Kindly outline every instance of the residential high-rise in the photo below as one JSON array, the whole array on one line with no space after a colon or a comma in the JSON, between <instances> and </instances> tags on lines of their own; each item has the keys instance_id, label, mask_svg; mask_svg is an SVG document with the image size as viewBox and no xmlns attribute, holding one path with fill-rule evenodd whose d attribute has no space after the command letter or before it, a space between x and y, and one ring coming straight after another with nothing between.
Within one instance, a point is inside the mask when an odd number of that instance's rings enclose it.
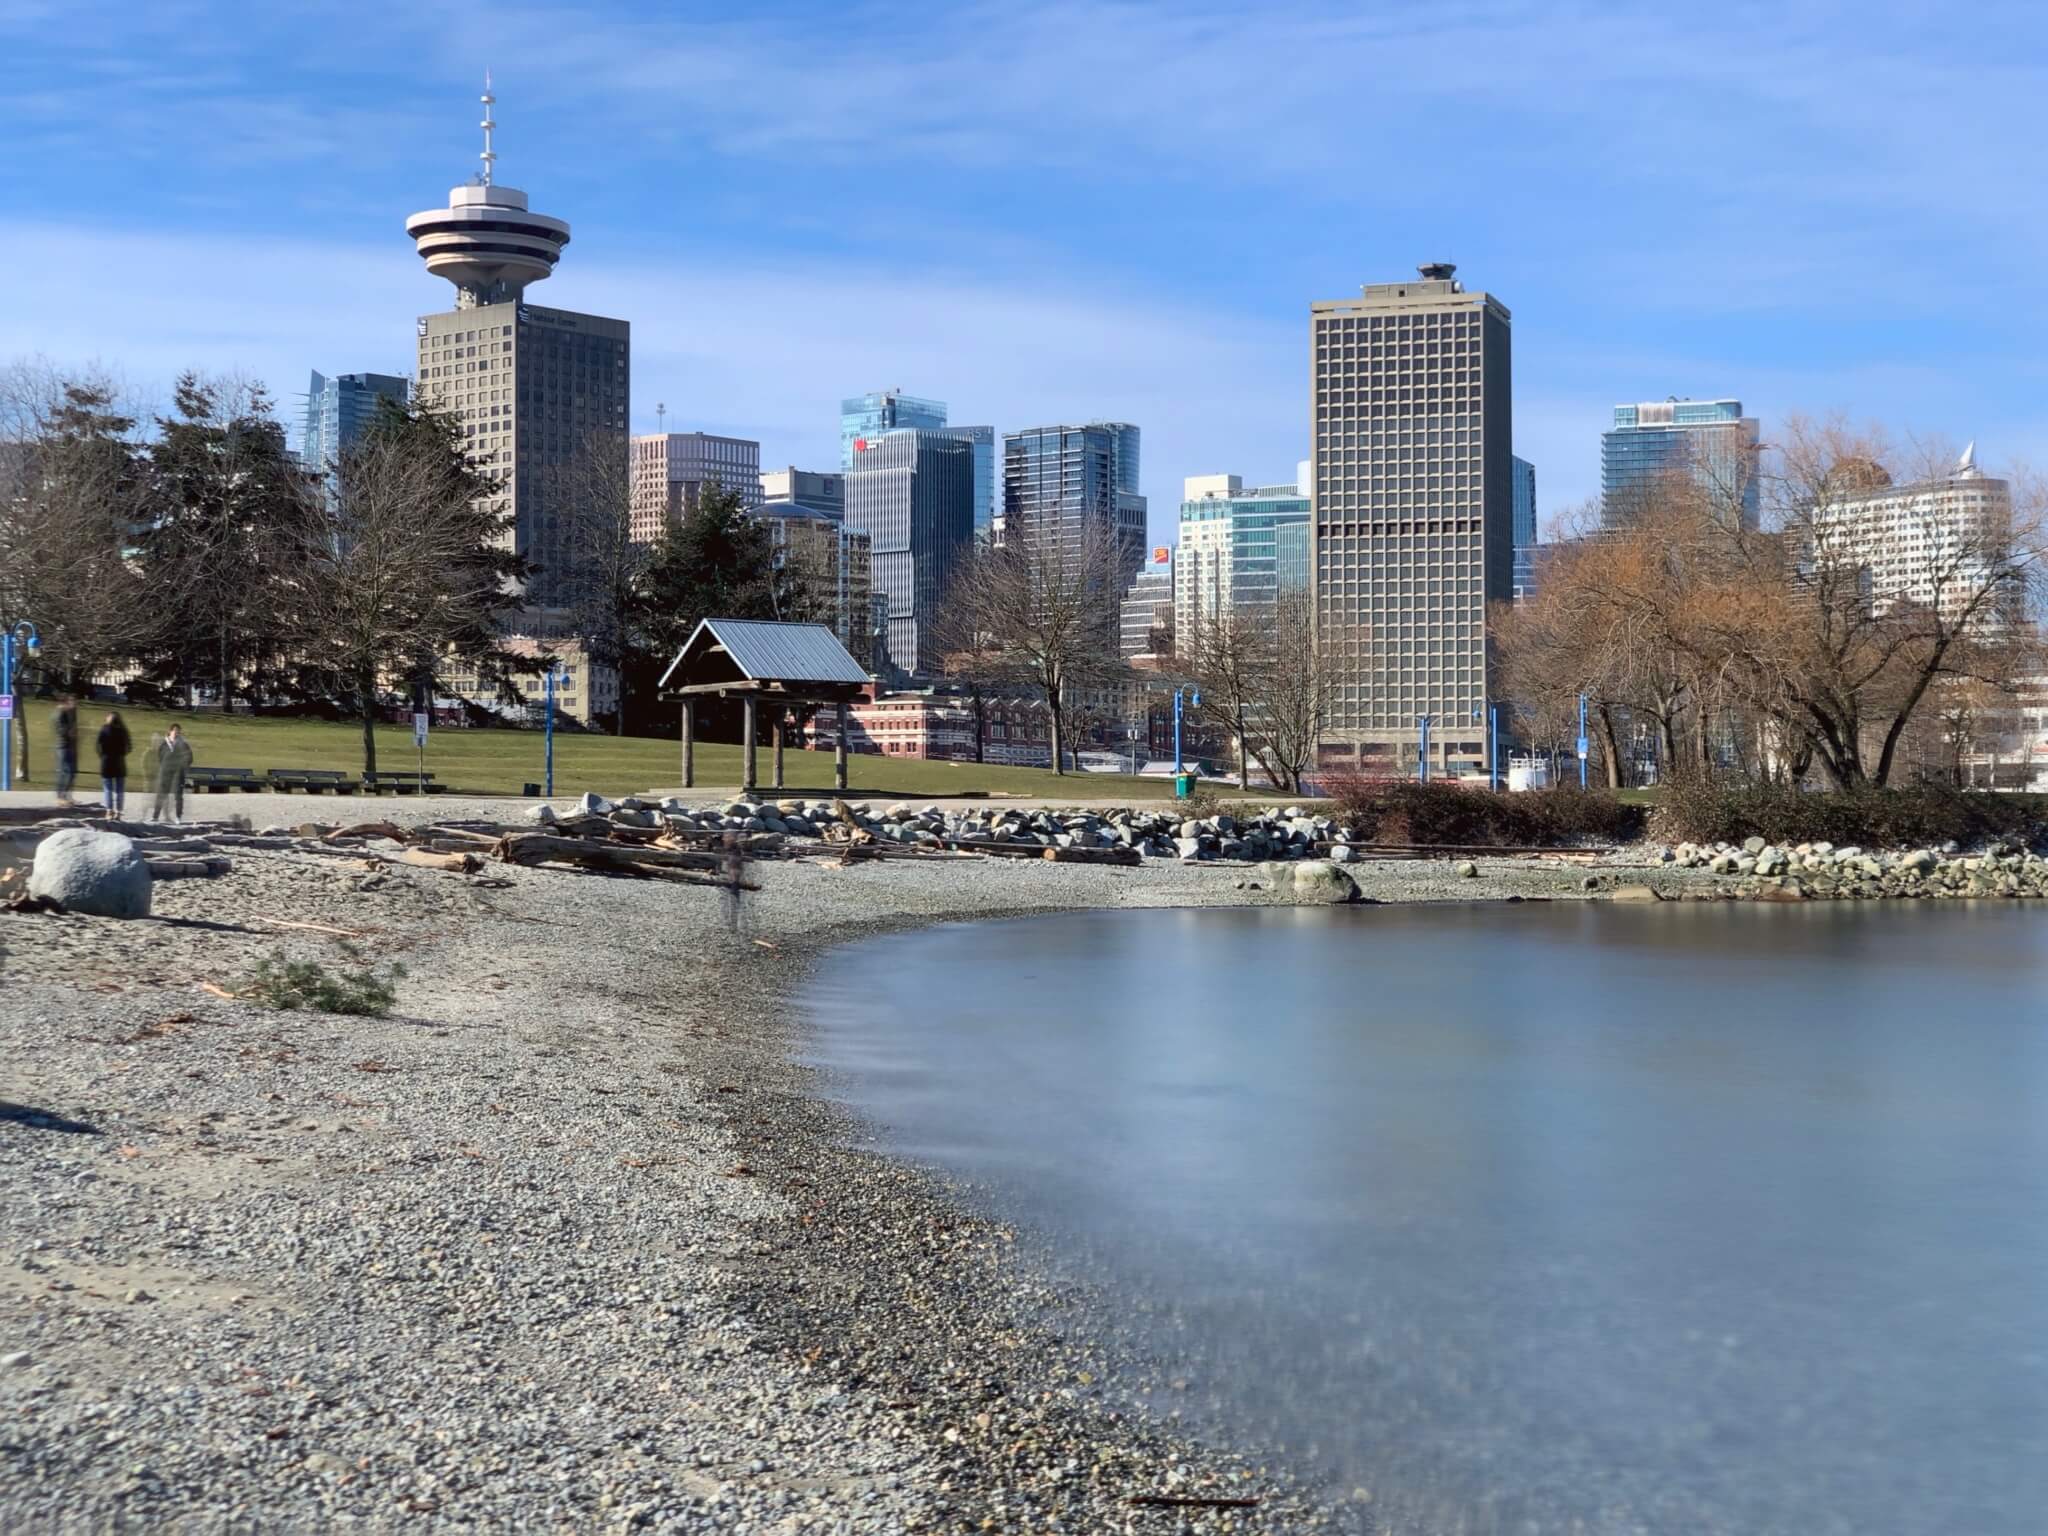
<instances>
[{"instance_id":1,"label":"residential high-rise","mask_svg":"<svg viewBox=\"0 0 2048 1536\"><path fill-rule=\"evenodd\" d=\"M1172 550L1164 545L1153 550L1148 561L1123 594L1120 607L1120 653L1127 663L1143 657L1171 655L1175 621L1175 570Z\"/></svg>"},{"instance_id":2,"label":"residential high-rise","mask_svg":"<svg viewBox=\"0 0 2048 1536\"><path fill-rule=\"evenodd\" d=\"M525 303L525 287L548 276L570 236L566 222L529 211L526 193L493 182L491 95L485 92L483 169L476 181L450 191L448 206L413 214L405 225L429 271L457 288L454 310L422 316L417 323L417 391L420 398L457 417L471 461L494 482L493 505L512 514L511 548L538 567L525 596L531 608L554 609L566 599L565 575L572 555L567 508L592 477L626 474L631 330L627 321Z\"/></svg>"},{"instance_id":3,"label":"residential high-rise","mask_svg":"<svg viewBox=\"0 0 2048 1536\"><path fill-rule=\"evenodd\" d=\"M829 608L828 622L843 645L862 666L871 669L875 666L871 537L864 531L847 527L841 515L786 500L765 501L753 514L769 527L774 563L798 576L807 597Z\"/></svg>"},{"instance_id":4,"label":"residential high-rise","mask_svg":"<svg viewBox=\"0 0 2048 1536\"><path fill-rule=\"evenodd\" d=\"M1176 637L1191 645L1204 625L1231 611L1269 611L1281 590L1305 590L1309 585L1310 498L1290 484L1245 489L1239 475L1188 476L1180 511L1175 617Z\"/></svg>"},{"instance_id":5,"label":"residential high-rise","mask_svg":"<svg viewBox=\"0 0 2048 1536\"><path fill-rule=\"evenodd\" d=\"M1760 505L1758 420L1743 416L1740 400L1682 401L1675 399L1614 406L1612 427L1601 436L1602 526L1621 527L1636 518L1643 500L1676 472L1688 475L1723 517L1738 507L1740 525L1752 529L1758 526Z\"/></svg>"},{"instance_id":6,"label":"residential high-rise","mask_svg":"<svg viewBox=\"0 0 2048 1536\"><path fill-rule=\"evenodd\" d=\"M878 438L885 432L902 428L937 429L947 426L947 408L945 402L906 395L901 390L884 390L842 399L841 411L842 470L854 469L857 444Z\"/></svg>"},{"instance_id":7,"label":"residential high-rise","mask_svg":"<svg viewBox=\"0 0 2048 1536\"><path fill-rule=\"evenodd\" d=\"M989 426L941 427L945 434L968 442L973 449L975 530L977 538L991 540L998 511L999 482L995 467L994 430Z\"/></svg>"},{"instance_id":8,"label":"residential high-rise","mask_svg":"<svg viewBox=\"0 0 2048 1536\"><path fill-rule=\"evenodd\" d=\"M1002 514L1005 540L1052 540L1076 549L1091 526L1114 539L1118 551L1117 591L1126 589L1145 561L1147 499L1138 493L1140 431L1128 423L1094 423L1030 428L1005 434Z\"/></svg>"},{"instance_id":9,"label":"residential high-rise","mask_svg":"<svg viewBox=\"0 0 2048 1536\"><path fill-rule=\"evenodd\" d=\"M973 470L971 445L935 431L901 427L865 441L845 479L845 526L869 535L874 593L887 598L887 661L913 675L934 673L942 659L933 652L932 631L945 590L973 538Z\"/></svg>"},{"instance_id":10,"label":"residential high-rise","mask_svg":"<svg viewBox=\"0 0 2048 1536\"><path fill-rule=\"evenodd\" d=\"M1334 684L1321 762L1379 772L1411 772L1416 762L1420 720L1427 715L1432 770L1477 770L1484 764L1486 711L1492 699L1487 605L1513 592L1511 319L1499 299L1463 288L1449 263L1431 263L1412 281L1364 285L1358 297L1311 304L1311 357L1314 590L1319 629L1331 657Z\"/></svg>"},{"instance_id":11,"label":"residential high-rise","mask_svg":"<svg viewBox=\"0 0 2048 1536\"><path fill-rule=\"evenodd\" d=\"M707 489L716 485L736 492L750 513L762 504L762 482L757 441L700 433L656 433L631 438L630 520L633 541L649 544L696 507Z\"/></svg>"},{"instance_id":12,"label":"residential high-rise","mask_svg":"<svg viewBox=\"0 0 2048 1536\"><path fill-rule=\"evenodd\" d=\"M1865 463L1859 476L1840 473L1830 479L1840 482L1812 509L1809 525L1814 557L1846 568L1861 568L1871 610L1878 615L1906 603L1934 610L1953 621L1986 593L1995 576L2011 516L2011 483L1986 476L1976 462L1974 442L1945 476L1897 486L1881 468ZM1977 628L1995 628L2018 617L2009 603L1980 605L1972 617Z\"/></svg>"},{"instance_id":13,"label":"residential high-rise","mask_svg":"<svg viewBox=\"0 0 2048 1536\"><path fill-rule=\"evenodd\" d=\"M1538 535L1538 520L1535 469L1531 462L1515 456L1512 460L1513 480L1513 599L1518 603L1535 597Z\"/></svg>"},{"instance_id":14,"label":"residential high-rise","mask_svg":"<svg viewBox=\"0 0 2048 1536\"><path fill-rule=\"evenodd\" d=\"M343 451L358 439L377 414L380 401L387 399L402 407L408 402L409 382L400 376L364 372L328 377L316 371L310 374L309 389L300 425L298 457L306 469L330 477Z\"/></svg>"},{"instance_id":15,"label":"residential high-rise","mask_svg":"<svg viewBox=\"0 0 2048 1536\"><path fill-rule=\"evenodd\" d=\"M835 472L808 471L788 466L781 469L761 471L759 484L763 504L785 500L813 510L843 515L845 501L843 475Z\"/></svg>"}]
</instances>

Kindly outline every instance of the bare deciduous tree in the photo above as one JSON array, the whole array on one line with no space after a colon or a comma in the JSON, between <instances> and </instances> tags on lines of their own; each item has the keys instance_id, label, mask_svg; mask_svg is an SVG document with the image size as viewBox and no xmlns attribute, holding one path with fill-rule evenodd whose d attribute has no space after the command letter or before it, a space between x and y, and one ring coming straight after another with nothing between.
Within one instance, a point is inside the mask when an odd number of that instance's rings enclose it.
<instances>
[{"instance_id":1,"label":"bare deciduous tree","mask_svg":"<svg viewBox=\"0 0 2048 1536\"><path fill-rule=\"evenodd\" d=\"M332 673L356 702L362 723L365 772L376 771L375 725L381 677L429 679L453 656L485 675L505 659L495 646L499 618L513 600L504 554L496 545L503 521L479 495L479 482L438 417L383 420L343 453L337 467L331 514L298 551L295 638L308 660Z\"/></svg>"},{"instance_id":2,"label":"bare deciduous tree","mask_svg":"<svg viewBox=\"0 0 2048 1536\"><path fill-rule=\"evenodd\" d=\"M634 539L630 459L625 444L613 433L592 431L582 449L559 474L548 499L564 516L562 591L570 614L569 627L593 666L607 668L622 680L622 705L613 722L616 735L624 733L623 681L640 650L637 618L643 579L651 558L651 543Z\"/></svg>"},{"instance_id":3,"label":"bare deciduous tree","mask_svg":"<svg viewBox=\"0 0 2048 1536\"><path fill-rule=\"evenodd\" d=\"M1091 524L1068 541L1032 539L1016 528L1002 545L976 545L964 554L948 590L946 627L952 634L978 634L992 673L1042 702L1048 714L1054 772L1064 772L1077 707L1085 694L1113 686L1122 674L1118 624L1122 551L1111 531Z\"/></svg>"},{"instance_id":4,"label":"bare deciduous tree","mask_svg":"<svg viewBox=\"0 0 2048 1536\"><path fill-rule=\"evenodd\" d=\"M1333 673L1328 648L1317 628L1311 597L1305 592L1282 592L1270 607L1233 607L1198 622L1184 662L1201 695L1200 718L1232 737L1238 762L1240 787L1249 787L1250 765L1256 761L1272 785L1296 794L1313 766L1327 720Z\"/></svg>"}]
</instances>

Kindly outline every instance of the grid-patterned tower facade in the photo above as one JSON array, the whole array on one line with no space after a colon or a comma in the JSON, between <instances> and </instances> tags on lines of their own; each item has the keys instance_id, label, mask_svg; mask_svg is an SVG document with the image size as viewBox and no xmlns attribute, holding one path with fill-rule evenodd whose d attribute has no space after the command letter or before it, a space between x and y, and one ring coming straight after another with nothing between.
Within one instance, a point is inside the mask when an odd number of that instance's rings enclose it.
<instances>
[{"instance_id":1,"label":"grid-patterned tower facade","mask_svg":"<svg viewBox=\"0 0 2048 1536\"><path fill-rule=\"evenodd\" d=\"M550 274L569 233L565 222L528 212L525 194L493 183L492 96L486 91L482 172L475 183L452 190L448 207L414 214L406 226L429 270L456 285L456 308L417 321L416 397L458 419L468 457L492 481L491 503L513 515L509 543L535 570L525 590L529 628L551 633L550 611L571 601L576 558L571 507L597 484L624 481L628 473L627 421L630 384L630 327L627 321L528 304L524 288Z\"/></svg>"},{"instance_id":2,"label":"grid-patterned tower facade","mask_svg":"<svg viewBox=\"0 0 2048 1536\"><path fill-rule=\"evenodd\" d=\"M1482 766L1491 681L1487 604L1511 597L1513 580L1511 316L1499 299L1463 288L1448 263L1423 265L1415 281L1365 285L1357 298L1312 303L1310 346L1313 588L1321 640L1331 659L1335 683L1321 761L1371 772L1413 772L1422 717L1430 717L1431 771L1476 771Z\"/></svg>"}]
</instances>

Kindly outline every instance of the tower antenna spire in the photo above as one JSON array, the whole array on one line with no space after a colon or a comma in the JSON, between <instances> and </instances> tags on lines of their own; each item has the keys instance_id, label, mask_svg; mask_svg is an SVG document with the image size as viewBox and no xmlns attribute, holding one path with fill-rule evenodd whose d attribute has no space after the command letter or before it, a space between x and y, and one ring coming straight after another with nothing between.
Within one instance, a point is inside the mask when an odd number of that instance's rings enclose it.
<instances>
[{"instance_id":1,"label":"tower antenna spire","mask_svg":"<svg viewBox=\"0 0 2048 1536\"><path fill-rule=\"evenodd\" d=\"M481 98L484 108L484 115L480 125L484 134L483 149L480 156L482 162L481 183L487 187L492 184L493 164L497 157L492 146L492 134L495 127L493 108L495 102L490 72L487 68L485 91Z\"/></svg>"}]
</instances>

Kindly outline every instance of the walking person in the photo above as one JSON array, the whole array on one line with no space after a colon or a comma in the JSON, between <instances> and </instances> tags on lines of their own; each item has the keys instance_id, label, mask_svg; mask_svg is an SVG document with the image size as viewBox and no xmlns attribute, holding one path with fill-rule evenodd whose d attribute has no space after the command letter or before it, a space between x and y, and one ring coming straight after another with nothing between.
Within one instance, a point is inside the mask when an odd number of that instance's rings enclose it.
<instances>
[{"instance_id":1,"label":"walking person","mask_svg":"<svg viewBox=\"0 0 2048 1536\"><path fill-rule=\"evenodd\" d=\"M56 745L56 794L61 805L73 805L72 789L76 778L78 762L78 729L76 699L67 694L59 697L53 717L53 729Z\"/></svg>"},{"instance_id":2,"label":"walking person","mask_svg":"<svg viewBox=\"0 0 2048 1536\"><path fill-rule=\"evenodd\" d=\"M185 777L193 761L193 752L179 725L173 723L156 742L152 752L155 797L150 820L156 823L165 820L167 808L171 823L178 824L183 820Z\"/></svg>"},{"instance_id":3,"label":"walking person","mask_svg":"<svg viewBox=\"0 0 2048 1536\"><path fill-rule=\"evenodd\" d=\"M131 748L131 737L118 712L109 712L97 735L96 742L102 786L102 801L105 812L111 818L119 818L125 810L125 782L127 774L127 761Z\"/></svg>"}]
</instances>

